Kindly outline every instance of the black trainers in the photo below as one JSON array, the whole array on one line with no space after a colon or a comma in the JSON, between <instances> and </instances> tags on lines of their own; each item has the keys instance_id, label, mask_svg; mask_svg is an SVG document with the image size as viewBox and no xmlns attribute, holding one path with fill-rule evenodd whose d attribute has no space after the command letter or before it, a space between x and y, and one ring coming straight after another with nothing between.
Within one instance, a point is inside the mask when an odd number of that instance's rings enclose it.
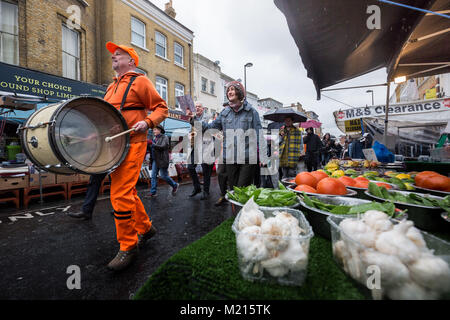
<instances>
[{"instance_id":1,"label":"black trainers","mask_svg":"<svg viewBox=\"0 0 450 320\"><path fill-rule=\"evenodd\" d=\"M153 223L149 231L146 233L142 235L140 234L138 234L138 247L140 248L145 246L146 241L153 237L156 233L157 232L155 226L154 228Z\"/></svg>"},{"instance_id":2,"label":"black trainers","mask_svg":"<svg viewBox=\"0 0 450 320\"><path fill-rule=\"evenodd\" d=\"M172 189L172 197L173 195L174 197L177 192L179 186L178 182Z\"/></svg>"},{"instance_id":3,"label":"black trainers","mask_svg":"<svg viewBox=\"0 0 450 320\"><path fill-rule=\"evenodd\" d=\"M133 261L136 257L138 253L138 249L136 246L135 248L129 251L123 251L119 250L119 251L112 261L111 260L107 266L108 269L115 271L119 271L123 270L129 266Z\"/></svg>"},{"instance_id":4,"label":"black trainers","mask_svg":"<svg viewBox=\"0 0 450 320\"><path fill-rule=\"evenodd\" d=\"M194 189L193 191L189 196L189 197L193 197L202 191L200 190L202 189Z\"/></svg>"},{"instance_id":5,"label":"black trainers","mask_svg":"<svg viewBox=\"0 0 450 320\"><path fill-rule=\"evenodd\" d=\"M151 193L146 195L143 197L148 198L153 198L157 197L157 196L156 192L155 194L151 194Z\"/></svg>"},{"instance_id":6,"label":"black trainers","mask_svg":"<svg viewBox=\"0 0 450 320\"><path fill-rule=\"evenodd\" d=\"M82 211L78 211L80 212L69 212L67 215L73 218L85 220L90 220L92 217L92 213L86 213Z\"/></svg>"}]
</instances>

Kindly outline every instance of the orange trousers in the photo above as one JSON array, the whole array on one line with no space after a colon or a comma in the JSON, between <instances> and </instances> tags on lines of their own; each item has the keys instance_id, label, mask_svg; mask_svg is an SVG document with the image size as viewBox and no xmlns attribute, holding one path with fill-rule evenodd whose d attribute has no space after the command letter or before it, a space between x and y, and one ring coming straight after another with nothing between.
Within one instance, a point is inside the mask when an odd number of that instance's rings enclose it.
<instances>
[{"instance_id":1,"label":"orange trousers","mask_svg":"<svg viewBox=\"0 0 450 320\"><path fill-rule=\"evenodd\" d=\"M149 231L152 224L139 197L138 198L136 187L139 177L141 168L144 160L147 146L147 141L142 142L131 143L129 151L125 159L117 169L111 173L111 187L110 192L111 198L111 202L114 212L117 239L120 244L120 251L128 251L136 247L138 239L138 233L143 234Z\"/></svg>"}]
</instances>

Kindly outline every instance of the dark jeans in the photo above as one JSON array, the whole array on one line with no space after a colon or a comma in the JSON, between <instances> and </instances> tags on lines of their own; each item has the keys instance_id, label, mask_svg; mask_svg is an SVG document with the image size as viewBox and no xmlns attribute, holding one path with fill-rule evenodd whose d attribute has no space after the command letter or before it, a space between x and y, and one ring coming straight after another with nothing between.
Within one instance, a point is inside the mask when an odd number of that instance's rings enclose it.
<instances>
[{"instance_id":1,"label":"dark jeans","mask_svg":"<svg viewBox=\"0 0 450 320\"><path fill-rule=\"evenodd\" d=\"M94 210L95 206L100 190L102 182L106 176L108 174L106 173L102 174L97 174L91 175L88 186L85 199L82 208L82 212L86 214L92 214Z\"/></svg>"},{"instance_id":2,"label":"dark jeans","mask_svg":"<svg viewBox=\"0 0 450 320\"><path fill-rule=\"evenodd\" d=\"M227 185L228 181L226 171L225 164L217 164L216 172L217 172L219 186L221 194L221 196L225 196L227 191Z\"/></svg>"},{"instance_id":3,"label":"dark jeans","mask_svg":"<svg viewBox=\"0 0 450 320\"><path fill-rule=\"evenodd\" d=\"M228 178L228 182L230 190L233 190L234 185L235 186L239 187L248 186L253 183L255 174L257 169L259 169L259 166L254 164L226 164L226 173Z\"/></svg>"},{"instance_id":4,"label":"dark jeans","mask_svg":"<svg viewBox=\"0 0 450 320\"><path fill-rule=\"evenodd\" d=\"M305 163L308 172L315 171L316 171L320 162L320 155L317 151L317 153L310 154L306 154Z\"/></svg>"},{"instance_id":5,"label":"dark jeans","mask_svg":"<svg viewBox=\"0 0 450 320\"><path fill-rule=\"evenodd\" d=\"M210 179L213 165L205 164L207 163L202 163L201 166L202 166L203 176L203 190L207 193L209 193L210 185ZM195 190L201 190L201 186L196 170L197 164L189 164L188 166L188 170L194 186Z\"/></svg>"}]
</instances>

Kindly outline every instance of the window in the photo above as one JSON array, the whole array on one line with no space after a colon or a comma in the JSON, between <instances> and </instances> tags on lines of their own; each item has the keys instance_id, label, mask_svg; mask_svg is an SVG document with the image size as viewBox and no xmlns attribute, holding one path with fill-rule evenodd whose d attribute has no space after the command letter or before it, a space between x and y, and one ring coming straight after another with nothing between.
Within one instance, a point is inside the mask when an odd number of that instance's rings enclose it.
<instances>
[{"instance_id":1,"label":"window","mask_svg":"<svg viewBox=\"0 0 450 320\"><path fill-rule=\"evenodd\" d=\"M18 9L17 5L2 1L0 1L0 61L11 64L18 65L19 63L19 51L18 28Z\"/></svg>"},{"instance_id":2,"label":"window","mask_svg":"<svg viewBox=\"0 0 450 320\"><path fill-rule=\"evenodd\" d=\"M202 77L201 78L201 91L206 92L207 92L207 84L208 80L206 78Z\"/></svg>"},{"instance_id":3,"label":"window","mask_svg":"<svg viewBox=\"0 0 450 320\"><path fill-rule=\"evenodd\" d=\"M141 21L133 17L131 17L131 43L136 45L142 48L146 48L146 28L145 24Z\"/></svg>"},{"instance_id":4,"label":"window","mask_svg":"<svg viewBox=\"0 0 450 320\"><path fill-rule=\"evenodd\" d=\"M182 96L184 96L185 95L184 90L184 85L177 83L175 83L175 97ZM180 109L179 103L178 102L176 98L176 108L179 109Z\"/></svg>"},{"instance_id":5,"label":"window","mask_svg":"<svg viewBox=\"0 0 450 320\"><path fill-rule=\"evenodd\" d=\"M215 95L215 82L211 81L210 82L210 94Z\"/></svg>"},{"instance_id":6,"label":"window","mask_svg":"<svg viewBox=\"0 0 450 320\"><path fill-rule=\"evenodd\" d=\"M159 94L163 99L163 100L167 101L167 79L157 76L156 79L156 89Z\"/></svg>"},{"instance_id":7,"label":"window","mask_svg":"<svg viewBox=\"0 0 450 320\"><path fill-rule=\"evenodd\" d=\"M166 46L167 41L166 37L162 34L156 31L155 33L156 45L156 55L161 56L159 57L167 58L166 54L166 50L167 44Z\"/></svg>"},{"instance_id":8,"label":"window","mask_svg":"<svg viewBox=\"0 0 450 320\"><path fill-rule=\"evenodd\" d=\"M184 66L184 48L179 44L175 42L174 43L174 58L175 64L182 66Z\"/></svg>"},{"instance_id":9,"label":"window","mask_svg":"<svg viewBox=\"0 0 450 320\"><path fill-rule=\"evenodd\" d=\"M80 80L80 41L78 32L74 31L63 25L62 28L62 52L63 72L63 76L71 79Z\"/></svg>"},{"instance_id":10,"label":"window","mask_svg":"<svg viewBox=\"0 0 450 320\"><path fill-rule=\"evenodd\" d=\"M227 87L225 84L224 89L224 102L228 102L227 93Z\"/></svg>"}]
</instances>

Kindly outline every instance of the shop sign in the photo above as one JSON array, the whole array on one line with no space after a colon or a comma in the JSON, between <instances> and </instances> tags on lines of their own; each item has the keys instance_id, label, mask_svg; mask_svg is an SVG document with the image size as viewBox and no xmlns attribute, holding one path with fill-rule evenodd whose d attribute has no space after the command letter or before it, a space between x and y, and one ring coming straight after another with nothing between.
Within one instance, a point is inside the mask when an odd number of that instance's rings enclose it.
<instances>
[{"instance_id":1,"label":"shop sign","mask_svg":"<svg viewBox=\"0 0 450 320\"><path fill-rule=\"evenodd\" d=\"M50 99L65 100L83 95L103 97L106 91L106 87L56 76L45 73L24 68L4 63L0 63L0 91L43 97Z\"/></svg>"},{"instance_id":2,"label":"shop sign","mask_svg":"<svg viewBox=\"0 0 450 320\"><path fill-rule=\"evenodd\" d=\"M402 104L394 104L389 106L388 111L390 115L410 114L425 113L430 112L443 111L447 110L448 99L437 99L431 101L427 100L414 102L410 102ZM334 113L336 119L342 121L370 117L379 117L385 115L386 107L385 105L381 105L377 106L370 106L358 108L336 111Z\"/></svg>"},{"instance_id":3,"label":"shop sign","mask_svg":"<svg viewBox=\"0 0 450 320\"><path fill-rule=\"evenodd\" d=\"M345 123L345 131L346 133L351 132L360 132L361 130L361 120L359 119L355 119L353 120L347 120L343 123Z\"/></svg>"}]
</instances>

